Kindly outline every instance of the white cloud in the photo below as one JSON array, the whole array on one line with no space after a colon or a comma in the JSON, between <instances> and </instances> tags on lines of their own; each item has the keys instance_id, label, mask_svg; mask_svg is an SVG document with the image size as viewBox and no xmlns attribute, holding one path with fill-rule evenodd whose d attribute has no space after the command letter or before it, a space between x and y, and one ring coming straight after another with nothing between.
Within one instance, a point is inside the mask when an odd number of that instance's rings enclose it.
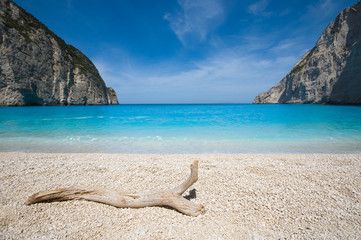
<instances>
[{"instance_id":1,"label":"white cloud","mask_svg":"<svg viewBox=\"0 0 361 240\"><path fill-rule=\"evenodd\" d=\"M223 51L201 61L193 62L193 66L186 68L180 65L178 69L174 69L174 63L162 63L161 66L155 66L148 68L141 66L123 67L110 62L95 60L94 62L108 86L112 86L117 92L120 103L181 103L208 102L212 103L221 102L251 102L257 94L268 89L283 78L297 60L295 57L279 57L269 58L252 54L241 55L243 49L233 48ZM171 67L174 71L168 71Z\"/></svg>"},{"instance_id":2,"label":"white cloud","mask_svg":"<svg viewBox=\"0 0 361 240\"><path fill-rule=\"evenodd\" d=\"M174 15L169 13L164 15L164 19L170 21L170 26L176 35L183 45L187 45L188 42L195 39L198 41L204 41L207 37L208 33L217 26L218 26L223 16L224 12L222 5L219 0L178 0L178 3L183 10Z\"/></svg>"},{"instance_id":3,"label":"white cloud","mask_svg":"<svg viewBox=\"0 0 361 240\"><path fill-rule=\"evenodd\" d=\"M335 10L335 0L320 0L307 7L307 12L302 15L299 20L302 26L286 26L275 32L248 31L244 34L232 36L233 46L223 44L222 39L212 36L212 40L219 40L214 45L213 54L201 60L186 63L176 58L162 62L143 62L121 51L117 52L118 59L96 58L94 62L108 86L112 86L118 94L118 98L121 103L186 103L209 102L251 102L258 93L266 91L280 81L292 68L302 55L312 48L321 32L317 29L314 40L310 38L310 29L316 28L308 23L314 20L316 11L327 11L327 8ZM197 38L198 42L206 40L212 28L212 22L219 23L221 18L224 14L220 3L215 0L206 1L196 0L178 0L183 11L175 15L169 13L164 16L179 39L185 45L189 44L190 35ZM249 7L249 11L257 15L268 14L268 0L261 0ZM115 50L101 50L105 57Z\"/></svg>"}]
</instances>

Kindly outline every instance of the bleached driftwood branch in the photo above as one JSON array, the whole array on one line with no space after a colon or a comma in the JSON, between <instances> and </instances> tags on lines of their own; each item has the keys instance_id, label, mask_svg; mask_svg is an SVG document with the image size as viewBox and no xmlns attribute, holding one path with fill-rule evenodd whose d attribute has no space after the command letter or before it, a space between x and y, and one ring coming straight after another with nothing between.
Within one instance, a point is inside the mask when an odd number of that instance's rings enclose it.
<instances>
[{"instance_id":1,"label":"bleached driftwood branch","mask_svg":"<svg viewBox=\"0 0 361 240\"><path fill-rule=\"evenodd\" d=\"M65 188L39 192L29 197L25 204L29 205L35 203L74 200L84 200L97 202L121 208L138 208L154 206L167 206L175 209L189 216L197 216L204 213L205 210L203 205L192 202L182 197L183 193L198 180L198 162L196 159L190 167L191 173L188 179L178 186L172 189L153 191L148 191L132 194L124 193L108 190L87 190L72 188Z\"/></svg>"}]
</instances>

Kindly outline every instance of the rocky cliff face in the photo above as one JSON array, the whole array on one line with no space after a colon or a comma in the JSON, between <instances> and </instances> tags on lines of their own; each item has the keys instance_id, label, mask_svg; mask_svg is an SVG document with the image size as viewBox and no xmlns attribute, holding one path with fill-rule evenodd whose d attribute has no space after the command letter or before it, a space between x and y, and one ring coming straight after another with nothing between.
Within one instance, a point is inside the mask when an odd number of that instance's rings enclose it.
<instances>
[{"instance_id":1,"label":"rocky cliff face","mask_svg":"<svg viewBox=\"0 0 361 240\"><path fill-rule=\"evenodd\" d=\"M44 105L82 105L105 104L119 104L115 92L112 88L107 88L93 63L83 54L78 50L72 46L68 45L45 26L30 14L10 0L0 0L0 105L5 106Z\"/></svg>"},{"instance_id":2,"label":"rocky cliff face","mask_svg":"<svg viewBox=\"0 0 361 240\"><path fill-rule=\"evenodd\" d=\"M361 1L344 10L340 13L334 21L330 23L319 39L315 47L304 55L295 65L291 71L275 86L267 92L259 94L255 99L253 103L304 103L327 104L361 104Z\"/></svg>"}]
</instances>

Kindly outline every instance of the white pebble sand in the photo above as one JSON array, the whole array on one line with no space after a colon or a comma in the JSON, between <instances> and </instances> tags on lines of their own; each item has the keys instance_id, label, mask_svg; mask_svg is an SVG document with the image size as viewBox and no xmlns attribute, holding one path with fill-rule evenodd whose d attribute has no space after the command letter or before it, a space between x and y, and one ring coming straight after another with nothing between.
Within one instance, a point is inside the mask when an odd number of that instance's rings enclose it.
<instances>
[{"instance_id":1,"label":"white pebble sand","mask_svg":"<svg viewBox=\"0 0 361 240\"><path fill-rule=\"evenodd\" d=\"M160 155L136 154L132 155L120 154L43 154L21 153L0 153L0 239L218 239L361 239L361 155L357 154L293 154L244 154ZM28 206L24 204L27 197L39 191L74 186L87 189L104 188L121 191L138 192L146 190L173 188L189 176L189 166L195 159L199 160L199 180L189 190L196 189L196 197L190 200L205 205L206 213L197 217L186 216L170 208L158 207L150 207L138 209L123 209L92 202L74 200L65 202L41 203Z\"/></svg>"}]
</instances>

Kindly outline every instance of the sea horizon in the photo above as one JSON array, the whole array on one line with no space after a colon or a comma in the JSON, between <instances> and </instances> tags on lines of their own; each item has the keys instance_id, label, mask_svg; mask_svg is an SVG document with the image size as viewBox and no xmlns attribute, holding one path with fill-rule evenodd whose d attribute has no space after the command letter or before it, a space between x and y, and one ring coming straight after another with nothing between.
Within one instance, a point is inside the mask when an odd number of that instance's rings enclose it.
<instances>
[{"instance_id":1,"label":"sea horizon","mask_svg":"<svg viewBox=\"0 0 361 240\"><path fill-rule=\"evenodd\" d=\"M243 153L361 153L361 124L359 120L361 116L361 107L357 106L313 105L269 105L247 103L243 104L125 104L106 106L69 106L29 107L24 108L14 107L0 108L0 152L90 153L145 153L164 154Z\"/></svg>"},{"instance_id":2,"label":"sea horizon","mask_svg":"<svg viewBox=\"0 0 361 240\"><path fill-rule=\"evenodd\" d=\"M106 106L113 106L134 105L297 105L301 105L326 106L350 106L361 107L361 105L357 104L319 104L315 103L309 104L299 103L264 103L242 102L198 102L200 103L194 102L188 103L184 102L164 103L160 102L156 102L154 103L129 103L107 104L101 104L71 105L33 105L11 106L0 106L0 108L18 108L39 107L84 107L101 106L105 107Z\"/></svg>"}]
</instances>

